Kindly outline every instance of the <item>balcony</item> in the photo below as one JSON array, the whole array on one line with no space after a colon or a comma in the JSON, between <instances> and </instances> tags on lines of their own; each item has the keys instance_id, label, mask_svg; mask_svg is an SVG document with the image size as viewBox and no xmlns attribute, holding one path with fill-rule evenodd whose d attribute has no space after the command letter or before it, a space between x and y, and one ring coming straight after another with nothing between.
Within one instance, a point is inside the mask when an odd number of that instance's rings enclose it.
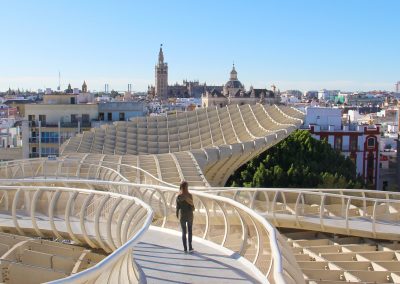
<instances>
[{"instance_id":1,"label":"balcony","mask_svg":"<svg viewBox=\"0 0 400 284\"><path fill-rule=\"evenodd\" d=\"M78 126L78 121L74 122L60 122L60 127L63 128L77 128ZM59 124L54 122L41 122L40 125L42 127L53 127L58 128ZM91 126L91 121L83 121L85 122L80 122L80 127L83 128L90 128ZM33 128L38 127L39 127L39 121L29 121L29 127Z\"/></svg>"}]
</instances>

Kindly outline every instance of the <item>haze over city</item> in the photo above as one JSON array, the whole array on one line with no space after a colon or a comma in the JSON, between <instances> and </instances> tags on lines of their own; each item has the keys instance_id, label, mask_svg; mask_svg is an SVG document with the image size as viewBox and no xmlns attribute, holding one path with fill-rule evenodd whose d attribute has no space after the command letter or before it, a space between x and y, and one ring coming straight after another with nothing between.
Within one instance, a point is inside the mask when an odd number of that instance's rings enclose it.
<instances>
[{"instance_id":1,"label":"haze over city","mask_svg":"<svg viewBox=\"0 0 400 284\"><path fill-rule=\"evenodd\" d=\"M398 32L398 15L400 1L284 1L254 1L250 3L237 1L154 1L150 3L146 1L34 1L3 1L0 6L3 13L0 22L4 42L0 47L1 60L0 81L0 90L19 89L57 88L59 73L61 73L61 88L65 89L69 83L74 86L80 86L85 79L91 90L103 90L105 82L109 84L110 89L125 90L128 83L132 84L135 91L146 91L149 84L154 84L154 69L160 44L163 44L165 59L169 66L169 83L180 82L184 79L195 80L209 84L222 85L228 78L233 61L237 69L239 78L246 86L268 87L274 83L280 90L291 89L309 90L325 88L349 91L368 90L384 90L393 91L395 82L399 79Z\"/></svg>"}]
</instances>

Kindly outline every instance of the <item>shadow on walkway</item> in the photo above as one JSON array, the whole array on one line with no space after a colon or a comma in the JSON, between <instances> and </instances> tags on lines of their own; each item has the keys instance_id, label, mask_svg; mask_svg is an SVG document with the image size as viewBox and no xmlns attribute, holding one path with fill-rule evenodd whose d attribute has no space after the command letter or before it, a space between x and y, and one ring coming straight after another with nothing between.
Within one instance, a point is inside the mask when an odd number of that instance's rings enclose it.
<instances>
[{"instance_id":1,"label":"shadow on walkway","mask_svg":"<svg viewBox=\"0 0 400 284\"><path fill-rule=\"evenodd\" d=\"M143 241L136 245L134 252L134 258L136 262L141 268L146 276L147 283L205 283L209 284L214 283L261 283L251 275L251 272L245 265L238 261L236 255L227 255L223 251L219 251L203 242L198 242L194 240L193 245L196 251L191 254L185 254L182 249L181 238L166 232L155 231L150 229L143 238Z\"/></svg>"}]
</instances>

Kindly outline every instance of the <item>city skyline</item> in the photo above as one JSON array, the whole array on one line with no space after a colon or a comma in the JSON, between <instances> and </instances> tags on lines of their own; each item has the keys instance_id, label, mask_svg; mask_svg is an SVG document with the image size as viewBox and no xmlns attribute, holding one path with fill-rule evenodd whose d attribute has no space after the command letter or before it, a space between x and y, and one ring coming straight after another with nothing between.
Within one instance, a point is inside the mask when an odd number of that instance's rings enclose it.
<instances>
[{"instance_id":1,"label":"city skyline","mask_svg":"<svg viewBox=\"0 0 400 284\"><path fill-rule=\"evenodd\" d=\"M146 91L148 85L154 85L154 66L157 61L159 45L163 44L165 59L169 67L169 85L184 79L197 80L212 85L222 85L228 80L233 60L237 69L239 78L246 87L269 87L274 83L280 90L293 89L305 90L318 89L339 89L344 91L381 90L394 91L394 85L400 77L396 68L400 63L396 51L399 41L396 32L396 12L400 6L395 0L382 3L367 1L337 1L330 3L321 3L317 1L272 3L263 1L246 4L223 1L198 4L180 1L147 3L120 1L116 4L97 2L60 1L56 3L42 1L38 3L25 2L0 4L5 14L0 20L6 44L0 46L3 61L0 73L0 90L15 89L37 89L47 87L56 88L58 84L58 72L61 72L61 86L64 90L70 82L73 87L80 87L85 79L90 90L103 91L105 82L109 84L110 90L126 90L129 83L134 91Z\"/></svg>"}]
</instances>

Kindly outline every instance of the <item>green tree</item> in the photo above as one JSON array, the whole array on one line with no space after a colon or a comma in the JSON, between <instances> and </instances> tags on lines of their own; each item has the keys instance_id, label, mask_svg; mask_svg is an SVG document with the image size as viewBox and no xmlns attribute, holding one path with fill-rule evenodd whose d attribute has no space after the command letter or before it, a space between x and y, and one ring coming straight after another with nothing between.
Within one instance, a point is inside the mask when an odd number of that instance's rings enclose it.
<instances>
[{"instance_id":1,"label":"green tree","mask_svg":"<svg viewBox=\"0 0 400 284\"><path fill-rule=\"evenodd\" d=\"M364 187L362 179L356 173L356 168L353 162L336 151L325 141L320 141L312 138L309 132L304 130L298 130L293 133L287 138L250 161L238 169L230 178L227 183L228 186L265 187L333 188L360 188Z\"/></svg>"}]
</instances>

